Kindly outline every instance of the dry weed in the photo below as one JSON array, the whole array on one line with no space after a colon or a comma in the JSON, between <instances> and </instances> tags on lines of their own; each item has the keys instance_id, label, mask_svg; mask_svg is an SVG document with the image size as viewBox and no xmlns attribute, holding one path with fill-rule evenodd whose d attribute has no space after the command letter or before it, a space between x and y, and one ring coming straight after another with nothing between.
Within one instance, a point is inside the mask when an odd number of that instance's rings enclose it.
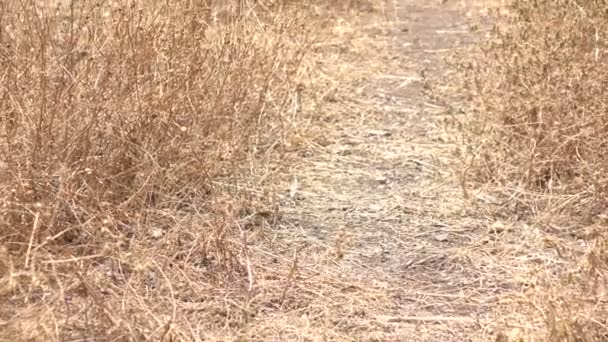
<instances>
[{"instance_id":1,"label":"dry weed","mask_svg":"<svg viewBox=\"0 0 608 342\"><path fill-rule=\"evenodd\" d=\"M262 302L260 292L280 292L295 280L294 261L288 260L287 276L266 288L256 285L251 263L259 262L258 268L275 274L251 254L249 246L265 239L265 229L279 218L269 196L260 189L255 196L214 186L218 180L236 185L244 171L284 144L288 130L286 109L299 89L300 67L318 31L328 19L314 10L322 3L283 1L175 1L24 1L0 1L0 200L0 339L41 341L78 340L200 340L217 337L219 331L235 337L257 313L288 304L290 297L284 295L274 303ZM265 258L276 263L277 257L265 252Z\"/></svg>"},{"instance_id":2,"label":"dry weed","mask_svg":"<svg viewBox=\"0 0 608 342\"><path fill-rule=\"evenodd\" d=\"M508 12L496 17L497 23L490 35L490 41L483 46L480 59L467 61L459 65L473 110L464 123L461 177L465 191L473 179L504 194L501 211L519 219L527 217L543 230L545 247L553 249L558 253L559 264L569 266L544 265L535 287L526 292L528 306L532 308L522 320L528 324L539 319L544 327L545 337L551 341L604 341L608 339L607 305L608 257L608 226L605 219L608 190L607 145L608 102L605 34L608 30L608 17L604 0L558 1L539 0L535 1L514 1Z\"/></svg>"}]
</instances>

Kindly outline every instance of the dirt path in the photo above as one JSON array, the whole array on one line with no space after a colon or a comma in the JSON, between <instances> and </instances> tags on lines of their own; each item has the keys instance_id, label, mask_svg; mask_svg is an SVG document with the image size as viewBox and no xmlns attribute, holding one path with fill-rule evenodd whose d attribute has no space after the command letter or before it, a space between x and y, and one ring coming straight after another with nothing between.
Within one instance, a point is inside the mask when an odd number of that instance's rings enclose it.
<instances>
[{"instance_id":1,"label":"dirt path","mask_svg":"<svg viewBox=\"0 0 608 342\"><path fill-rule=\"evenodd\" d=\"M380 71L355 88L339 93L339 106L324 119L328 125L320 142L311 144L304 158L290 169L293 202L286 213L287 224L278 237L299 242L301 256L299 260L300 279L292 290L301 301L293 316L282 324L299 326L300 335L316 340L439 341L494 340L490 326L498 294L513 287L504 278L502 254L493 247L486 220L463 206L462 193L452 176L453 147L437 123L444 117L445 108L429 101L424 95L420 70L435 79L446 75L443 57L477 40L470 31L467 14L474 7L461 1L441 5L436 1L402 0L399 5L399 22L367 31L390 45L388 56L381 52L351 62L353 68L365 68L371 65L380 65Z\"/></svg>"}]
</instances>

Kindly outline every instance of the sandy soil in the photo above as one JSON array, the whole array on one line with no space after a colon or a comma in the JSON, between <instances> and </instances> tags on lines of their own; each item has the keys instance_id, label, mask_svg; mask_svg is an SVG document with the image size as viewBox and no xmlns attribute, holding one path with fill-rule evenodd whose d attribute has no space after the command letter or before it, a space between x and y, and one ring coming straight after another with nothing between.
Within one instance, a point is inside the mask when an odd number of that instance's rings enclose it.
<instances>
[{"instance_id":1,"label":"sandy soil","mask_svg":"<svg viewBox=\"0 0 608 342\"><path fill-rule=\"evenodd\" d=\"M470 27L482 7L469 2L449 2L403 0L398 3L398 18L375 24L353 34L354 40L345 46L340 67L353 72L367 70L367 75L334 92L320 119L325 125L314 139L310 139L285 173L286 196L283 226L274 237L298 247L297 269L299 277L289 290L294 302L294 311L276 323L282 337L312 340L417 341L493 341L499 295L518 289L511 273L522 243L501 228L500 244L496 244L496 222L467 206L453 171L455 146L452 137L442 129L442 122L448 116L445 103L436 103L425 95L425 79L437 83L450 72L443 59L479 40L480 34L471 32ZM450 100L457 107L457 97ZM377 46L369 46L375 39Z\"/></svg>"}]
</instances>

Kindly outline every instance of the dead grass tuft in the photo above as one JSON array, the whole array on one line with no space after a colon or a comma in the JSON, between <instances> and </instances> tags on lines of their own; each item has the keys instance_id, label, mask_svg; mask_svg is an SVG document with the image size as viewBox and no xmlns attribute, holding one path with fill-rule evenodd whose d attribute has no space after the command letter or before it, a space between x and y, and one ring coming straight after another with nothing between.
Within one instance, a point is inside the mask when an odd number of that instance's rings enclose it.
<instances>
[{"instance_id":1,"label":"dead grass tuft","mask_svg":"<svg viewBox=\"0 0 608 342\"><path fill-rule=\"evenodd\" d=\"M271 196L262 189L239 191L242 176L270 158L276 158L291 130L288 122L305 70L300 67L331 17L317 8L337 14L368 3L360 1L338 8L319 2L267 1L214 2L108 1L26 1L0 2L0 203L0 339L41 341L78 340L203 340L246 334L246 326L256 317L288 305L299 306L289 290L299 278L296 261L250 247L261 241L268 242L267 228L281 218Z\"/></svg>"},{"instance_id":2,"label":"dead grass tuft","mask_svg":"<svg viewBox=\"0 0 608 342\"><path fill-rule=\"evenodd\" d=\"M605 217L608 191L607 137L608 107L606 48L607 14L604 1L514 1L508 11L496 16L497 24L491 32L489 42L483 46L480 59L464 61L459 66L473 111L464 122L461 179L465 191L474 182L501 195L499 214L532 222L542 230L544 247L555 251L554 263L542 263L535 271L535 287L525 291L525 306L533 309L515 320L533 330L543 331L549 341L603 341L608 339L607 305L608 257L608 231Z\"/></svg>"}]
</instances>

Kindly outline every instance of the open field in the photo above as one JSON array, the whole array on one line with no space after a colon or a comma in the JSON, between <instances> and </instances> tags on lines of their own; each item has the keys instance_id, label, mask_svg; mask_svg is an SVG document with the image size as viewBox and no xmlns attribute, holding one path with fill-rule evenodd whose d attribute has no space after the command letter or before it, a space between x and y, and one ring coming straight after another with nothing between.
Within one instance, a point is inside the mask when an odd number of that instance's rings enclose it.
<instances>
[{"instance_id":1,"label":"open field","mask_svg":"<svg viewBox=\"0 0 608 342\"><path fill-rule=\"evenodd\" d=\"M589 342L608 341L608 256L605 196L604 44L605 14L600 0L519 2L462 0L311 1L22 1L0 1L0 341L540 341Z\"/></svg>"}]
</instances>

